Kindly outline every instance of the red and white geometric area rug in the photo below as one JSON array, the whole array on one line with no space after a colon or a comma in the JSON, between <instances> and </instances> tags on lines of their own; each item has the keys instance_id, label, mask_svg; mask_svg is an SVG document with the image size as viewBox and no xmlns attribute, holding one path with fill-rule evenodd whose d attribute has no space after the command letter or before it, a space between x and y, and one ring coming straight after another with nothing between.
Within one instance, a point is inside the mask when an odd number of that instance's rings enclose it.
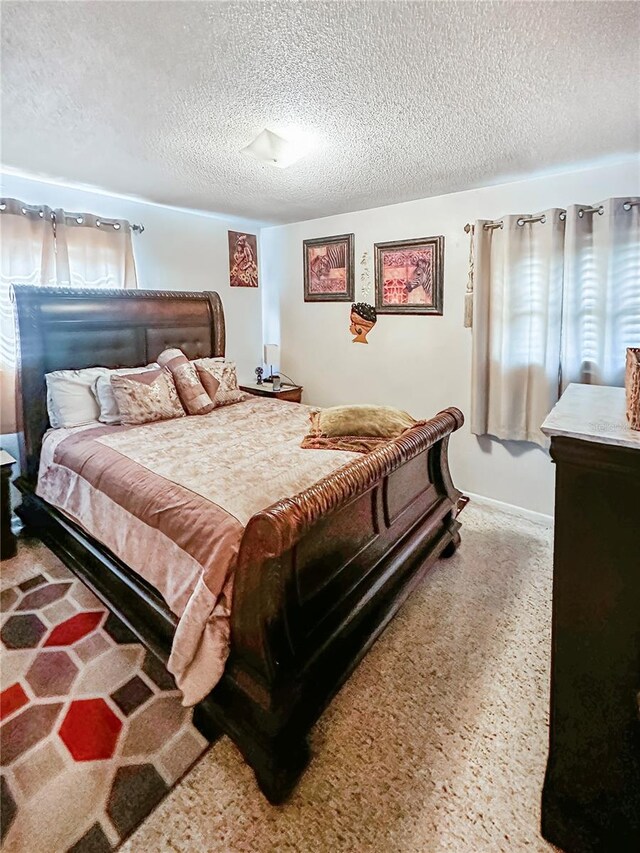
<instances>
[{"instance_id":1,"label":"red and white geometric area rug","mask_svg":"<svg viewBox=\"0 0 640 853\"><path fill-rule=\"evenodd\" d=\"M3 577L0 668L0 730L2 851L21 853L102 853L118 846L146 817L207 748L207 742L192 725L190 710L184 708L172 678L154 656L145 650L123 624L41 544L21 542L19 556L2 564ZM21 560L20 582L11 585L12 565ZM26 559L33 571L24 573Z\"/></svg>"}]
</instances>

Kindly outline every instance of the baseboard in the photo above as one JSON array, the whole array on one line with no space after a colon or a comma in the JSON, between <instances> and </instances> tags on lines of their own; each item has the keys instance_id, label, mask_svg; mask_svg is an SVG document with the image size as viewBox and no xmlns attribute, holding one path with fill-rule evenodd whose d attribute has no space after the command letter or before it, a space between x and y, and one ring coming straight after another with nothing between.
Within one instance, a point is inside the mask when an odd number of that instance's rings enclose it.
<instances>
[{"instance_id":1,"label":"baseboard","mask_svg":"<svg viewBox=\"0 0 640 853\"><path fill-rule=\"evenodd\" d=\"M495 509L511 515L547 525L553 525L553 516L531 510L467 491L464 492L474 504L482 508Z\"/></svg>"}]
</instances>

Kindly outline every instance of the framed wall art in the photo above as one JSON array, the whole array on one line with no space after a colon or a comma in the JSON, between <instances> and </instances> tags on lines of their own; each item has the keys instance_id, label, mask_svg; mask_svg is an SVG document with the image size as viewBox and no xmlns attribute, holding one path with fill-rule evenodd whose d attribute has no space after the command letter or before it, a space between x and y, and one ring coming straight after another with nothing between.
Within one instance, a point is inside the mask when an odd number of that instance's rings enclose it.
<instances>
[{"instance_id":1,"label":"framed wall art","mask_svg":"<svg viewBox=\"0 0 640 853\"><path fill-rule=\"evenodd\" d=\"M230 287L258 287L258 268L257 239L255 235L241 232L228 231Z\"/></svg>"},{"instance_id":2,"label":"framed wall art","mask_svg":"<svg viewBox=\"0 0 640 853\"><path fill-rule=\"evenodd\" d=\"M437 236L408 240L374 244L375 260L376 309L378 314L424 314L443 315L443 280L444 236Z\"/></svg>"},{"instance_id":3,"label":"framed wall art","mask_svg":"<svg viewBox=\"0 0 640 853\"><path fill-rule=\"evenodd\" d=\"M352 302L354 298L354 234L336 236L307 240L303 241L304 300L309 302L313 301Z\"/></svg>"}]
</instances>

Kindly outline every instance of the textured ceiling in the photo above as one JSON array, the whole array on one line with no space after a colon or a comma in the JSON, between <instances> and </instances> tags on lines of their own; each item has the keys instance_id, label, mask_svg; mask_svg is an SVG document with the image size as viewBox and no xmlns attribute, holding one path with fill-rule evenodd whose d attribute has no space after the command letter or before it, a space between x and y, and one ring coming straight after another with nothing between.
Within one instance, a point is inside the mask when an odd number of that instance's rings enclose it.
<instances>
[{"instance_id":1,"label":"textured ceiling","mask_svg":"<svg viewBox=\"0 0 640 853\"><path fill-rule=\"evenodd\" d=\"M2 1L2 162L9 166L167 204L285 222L305 219L460 190L558 166L640 149L640 3L631 2L229 2L16 2ZM311 138L315 147L303 160L283 170L247 158L239 152L266 126L279 132L291 127Z\"/></svg>"}]
</instances>

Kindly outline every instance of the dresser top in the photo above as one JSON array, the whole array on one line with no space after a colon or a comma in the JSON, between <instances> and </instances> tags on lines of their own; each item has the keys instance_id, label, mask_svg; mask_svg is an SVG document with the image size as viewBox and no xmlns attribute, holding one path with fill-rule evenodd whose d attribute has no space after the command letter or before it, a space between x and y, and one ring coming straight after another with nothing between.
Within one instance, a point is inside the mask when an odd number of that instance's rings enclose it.
<instances>
[{"instance_id":1,"label":"dresser top","mask_svg":"<svg viewBox=\"0 0 640 853\"><path fill-rule=\"evenodd\" d=\"M627 447L640 450L640 431L630 429L626 416L625 388L577 384L570 384L541 427L544 433L549 436L562 436L594 442Z\"/></svg>"},{"instance_id":2,"label":"dresser top","mask_svg":"<svg viewBox=\"0 0 640 853\"><path fill-rule=\"evenodd\" d=\"M16 462L13 456L12 456L5 450L0 448L0 466L4 467L6 465L10 465Z\"/></svg>"}]
</instances>

